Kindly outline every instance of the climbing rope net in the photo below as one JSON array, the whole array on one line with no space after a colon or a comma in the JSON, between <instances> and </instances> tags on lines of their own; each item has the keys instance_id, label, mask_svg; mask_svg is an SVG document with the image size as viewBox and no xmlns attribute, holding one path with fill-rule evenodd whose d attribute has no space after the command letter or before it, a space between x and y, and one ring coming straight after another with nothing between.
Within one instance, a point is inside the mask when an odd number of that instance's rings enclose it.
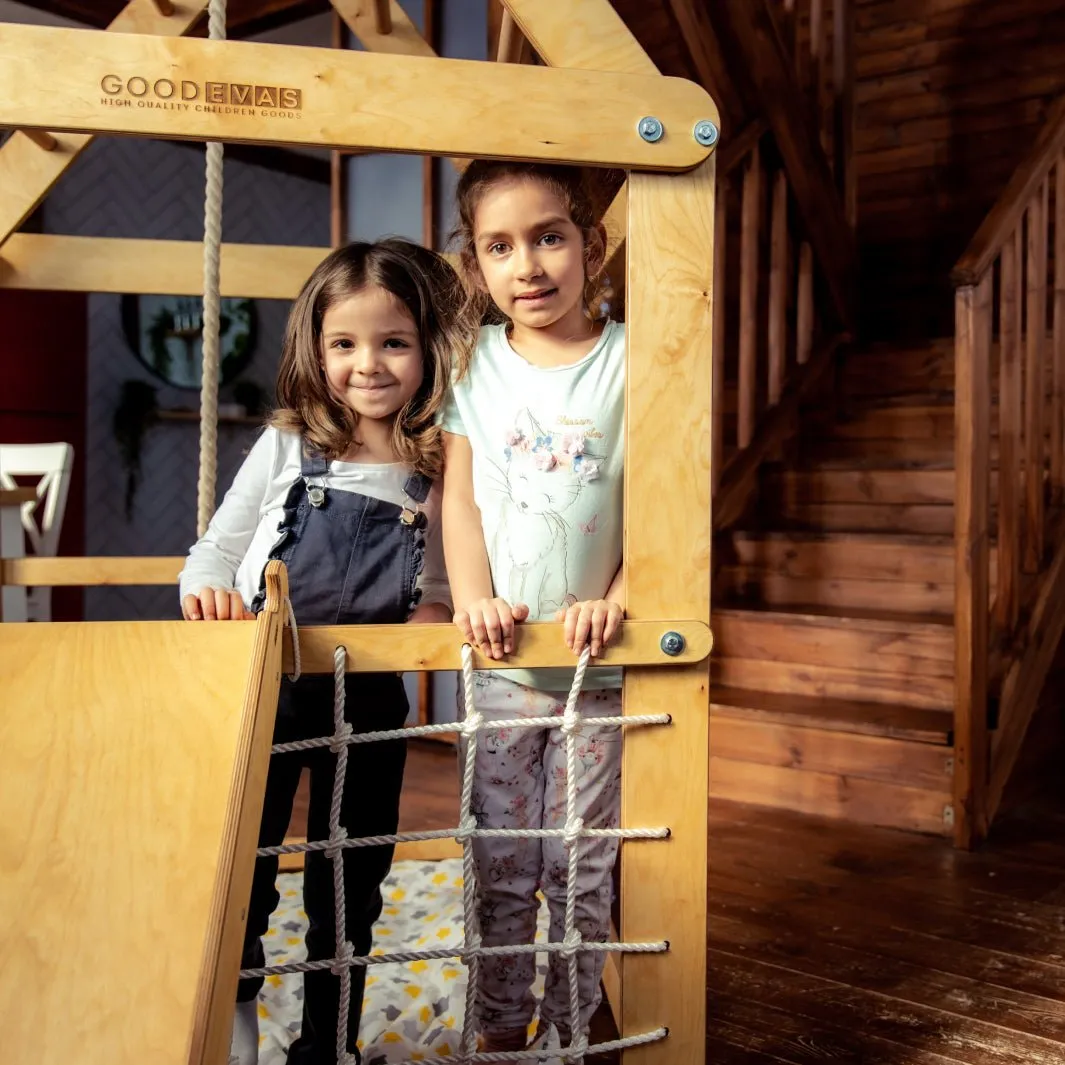
<instances>
[{"instance_id":1,"label":"climbing rope net","mask_svg":"<svg viewBox=\"0 0 1065 1065\"><path fill-rule=\"evenodd\" d=\"M332 863L336 922L336 952L333 958L241 970L242 979L329 969L341 979L337 1044L337 1065L352 1065L356 1058L347 1052L347 1034L351 1000L351 967L459 958L468 970L461 1049L455 1060L462 1063L533 1061L553 1057L581 1065L585 1055L608 1052L661 1040L668 1032L663 1028L590 1046L580 1020L578 957L579 952L658 953L668 950L668 942L584 942L575 924L576 890L580 843L583 838L665 839L669 828L587 828L577 813L577 745L585 719L576 709L589 659L588 647L580 656L561 720L556 715L485 722L474 701L473 649L462 646L462 672L465 715L463 722L356 733L345 717L346 648L339 646L334 651L334 735L274 745L270 753L277 755L327 746L337 755L327 840L260 848L256 855L270 856L323 850ZM358 956L346 935L343 851L347 848L375 846L453 837L462 844L464 933L461 954L451 949L417 950ZM349 745L415 737L459 730L465 740L459 823L457 828L350 838L340 820ZM561 942L483 946L478 923L478 895L473 840L487 838L563 838L568 854L568 865L564 936ZM551 729L560 727L566 739L566 827L551 829L480 829L471 811L478 731L485 729ZM567 958L571 1045L560 1049L532 1049L509 1052L476 1052L477 1014L476 987L481 957L555 951ZM640 726L669 724L669 714L594 717L594 725ZM294 681L300 674L299 638L291 607L287 604L294 654Z\"/></svg>"}]
</instances>

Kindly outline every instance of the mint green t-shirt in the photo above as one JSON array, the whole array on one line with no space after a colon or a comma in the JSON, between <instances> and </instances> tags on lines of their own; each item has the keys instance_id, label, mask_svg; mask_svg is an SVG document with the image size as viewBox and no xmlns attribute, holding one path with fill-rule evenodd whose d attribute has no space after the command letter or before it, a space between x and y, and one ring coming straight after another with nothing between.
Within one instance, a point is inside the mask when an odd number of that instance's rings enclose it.
<instances>
[{"instance_id":1,"label":"mint green t-shirt","mask_svg":"<svg viewBox=\"0 0 1065 1065\"><path fill-rule=\"evenodd\" d=\"M468 437L473 452L474 499L480 509L495 594L513 603L527 603L531 621L553 621L557 610L578 601L604 597L622 560L625 338L622 324L609 321L594 348L575 364L552 368L534 367L511 348L503 325L483 326L469 374L455 385L440 422L445 431ZM572 669L499 670L499 675L540 690L567 691L573 680ZM620 688L621 669L589 668L585 688Z\"/></svg>"}]
</instances>

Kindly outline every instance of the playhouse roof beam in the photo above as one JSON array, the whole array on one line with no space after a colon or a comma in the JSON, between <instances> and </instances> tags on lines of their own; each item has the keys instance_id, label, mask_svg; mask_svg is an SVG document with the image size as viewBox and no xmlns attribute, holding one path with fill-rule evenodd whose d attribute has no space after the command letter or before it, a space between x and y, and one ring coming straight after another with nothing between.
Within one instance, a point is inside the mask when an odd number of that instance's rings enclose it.
<instances>
[{"instance_id":1,"label":"playhouse roof beam","mask_svg":"<svg viewBox=\"0 0 1065 1065\"><path fill-rule=\"evenodd\" d=\"M690 169L710 154L692 135L697 122L718 117L713 101L701 87L682 79L561 69L245 43L102 34L92 31L10 26L0 41L0 123L25 127L161 137L558 161L633 169L680 171ZM641 118L653 114L666 132L653 143L636 132ZM48 92L30 94L20 90L38 81L42 71L48 71Z\"/></svg>"},{"instance_id":2,"label":"playhouse roof beam","mask_svg":"<svg viewBox=\"0 0 1065 1065\"><path fill-rule=\"evenodd\" d=\"M198 241L111 238L19 233L12 235L0 251L0 288L197 296L203 293L203 244ZM294 300L306 279L331 248L223 243L221 251L221 296Z\"/></svg>"},{"instance_id":3,"label":"playhouse roof beam","mask_svg":"<svg viewBox=\"0 0 1065 1065\"><path fill-rule=\"evenodd\" d=\"M52 137L57 144L45 153L25 134L17 131L0 148L0 188L5 192L0 198L0 246L17 229L45 197L67 168L92 140L92 136L67 133ZM206 6L206 0L179 0L172 15L162 16L151 0L131 0L106 29L115 35L148 34L161 36L187 34L198 20ZM20 95L31 100L37 96L41 70L49 68L48 62L19 87ZM5 25L3 37L5 41L20 27ZM40 127L38 122L26 122L27 127ZM101 31L83 31L99 35Z\"/></svg>"}]
</instances>

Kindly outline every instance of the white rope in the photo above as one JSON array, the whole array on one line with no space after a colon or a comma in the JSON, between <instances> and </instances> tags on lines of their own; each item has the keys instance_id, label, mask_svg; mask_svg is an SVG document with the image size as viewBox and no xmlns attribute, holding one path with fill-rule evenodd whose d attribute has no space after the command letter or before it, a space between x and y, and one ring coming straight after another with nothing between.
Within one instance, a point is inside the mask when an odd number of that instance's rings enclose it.
<instances>
[{"instance_id":1,"label":"white rope","mask_svg":"<svg viewBox=\"0 0 1065 1065\"><path fill-rule=\"evenodd\" d=\"M207 142L206 147L206 174L204 240L204 279L200 416L199 469L197 492L197 537L203 537L215 508L217 464L217 417L220 357L220 257L223 179L223 146L221 142ZM208 11L208 36L210 40L224 40L226 31L226 0L210 0Z\"/></svg>"},{"instance_id":2,"label":"white rope","mask_svg":"<svg viewBox=\"0 0 1065 1065\"><path fill-rule=\"evenodd\" d=\"M346 649L338 646L334 652L334 743L331 748L336 757L334 783L329 818L329 847L325 853L332 862L334 891L336 956L330 967L332 972L340 978L340 989L336 1041L336 1058L338 1065L348 1065L355 1062L355 1056L347 1052L347 1037L351 998L351 969L354 952L353 945L347 937L343 850L336 844L347 839L347 831L340 823L349 747L347 740L353 729L344 717L345 699Z\"/></svg>"},{"instance_id":3,"label":"white rope","mask_svg":"<svg viewBox=\"0 0 1065 1065\"><path fill-rule=\"evenodd\" d=\"M351 967L452 959L457 951L446 948L357 956L347 936L344 890L343 851L350 848L449 838L455 838L462 844L464 940L460 956L468 971L462 1042L457 1061L463 1065L540 1060L555 1057L580 1065L585 1057L659 1041L669 1034L665 1028L590 1046L580 1021L579 960L580 953L662 953L669 949L668 942L584 942L575 925L580 839L606 838L637 839L669 838L669 828L587 828L577 813L577 745L584 719L577 708L590 653L586 647L579 660L562 718L557 716L491 721L490 728L561 728L565 737L567 765L566 823L558 829L479 829L471 811L478 732L488 726L474 701L473 652L469 645L462 646L462 677L465 712L463 722L356 734L344 713L347 650L339 645L334 652L334 735L272 746L273 753L280 754L328 746L337 756L327 840L258 848L259 856L325 851L333 864L336 920L336 958L299 962L241 970L241 978L330 970L341 980L337 1041L337 1065L351 1065L354 1059L345 1049L351 1004ZM460 732L466 739L458 828L349 838L340 818L349 745L425 735L434 732ZM477 876L472 844L476 838L563 838L568 854L566 909L562 942L483 946L478 918ZM570 1045L561 1049L490 1052L476 1052L477 1010L476 990L481 957L558 952L567 958L569 991ZM669 724L669 714L594 717L595 726ZM296 680L300 672L299 638L291 603L287 601Z\"/></svg>"}]
</instances>

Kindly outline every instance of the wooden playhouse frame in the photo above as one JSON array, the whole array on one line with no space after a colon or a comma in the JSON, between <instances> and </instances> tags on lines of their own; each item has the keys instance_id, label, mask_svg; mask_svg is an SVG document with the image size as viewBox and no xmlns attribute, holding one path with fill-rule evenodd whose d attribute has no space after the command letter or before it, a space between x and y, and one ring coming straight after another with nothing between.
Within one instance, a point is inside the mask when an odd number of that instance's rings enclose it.
<instances>
[{"instance_id":1,"label":"wooden playhouse frame","mask_svg":"<svg viewBox=\"0 0 1065 1065\"><path fill-rule=\"evenodd\" d=\"M132 0L107 32L6 26L0 41L0 124L20 128L0 149L0 220L0 286L23 288L199 293L202 286L200 244L19 234L15 231L95 133L539 159L625 168L629 179L608 214L627 234L626 312L628 345L625 528L627 622L608 659L625 667L624 698L628 712L669 710L671 726L632 730L623 749L623 824L671 827L670 839L622 846L622 940L669 940L668 953L626 956L612 1007L623 1035L667 1026L669 1038L623 1052L630 1065L702 1060L705 1033L706 845L711 511L710 496L711 332L717 107L695 84L661 76L606 0L570 0L566 5L504 0L510 18L552 68L435 59L397 4L334 0L337 11L375 54L184 39L207 5L201 0ZM203 627L174 623L13 625L0 628L0 666L16 679L0 719L4 749L21 751L27 762L0 785L0 824L34 786L46 812L38 827L58 835L72 830L52 774L29 771L35 757L55 765L71 754L71 738L57 729L47 750L28 742L26 707L59 697L54 675L62 675L64 713L108 718L114 704L175 706L201 688L225 702L236 664L248 671L241 708L229 691L232 733L211 752L211 764L228 782L225 819L210 822L218 869L184 875L197 899L205 937L169 966L186 974L181 1002L190 1037L183 1054L159 1050L152 1060L214 1064L224 1059L254 842L282 658L284 571L273 575L273 605L239 636L205 642ZM455 670L460 649L449 625L380 631L373 627L300 630L304 670L332 671L332 648L343 643L356 669ZM290 298L327 249L222 246L222 294ZM131 580L111 563L29 560L3 567L4 583L89 583ZM134 1062L157 1036L134 1016L107 1022L113 1042L80 1055L88 1063ZM570 664L552 625L526 627L514 665ZM76 826L93 845L81 857L104 868L131 839L82 817ZM0 983L3 998L42 960L39 943L28 939L8 957ZM40 890L50 859L44 843L21 857L11 891ZM92 971L95 945L63 928L65 972ZM205 675L158 690L153 671L195 655ZM124 957L106 959L107 971L149 965L159 952L133 937ZM46 1033L34 1035L24 1024L19 1058L51 1065ZM153 743L167 750L178 714L153 714ZM70 997L59 966L47 965L41 994ZM25 666L48 653L61 663L46 682ZM663 648L666 631L681 633L686 649L673 658ZM142 898L148 924L168 916ZM65 1004L52 1014L86 1028ZM167 862L189 858L176 844Z\"/></svg>"}]
</instances>

